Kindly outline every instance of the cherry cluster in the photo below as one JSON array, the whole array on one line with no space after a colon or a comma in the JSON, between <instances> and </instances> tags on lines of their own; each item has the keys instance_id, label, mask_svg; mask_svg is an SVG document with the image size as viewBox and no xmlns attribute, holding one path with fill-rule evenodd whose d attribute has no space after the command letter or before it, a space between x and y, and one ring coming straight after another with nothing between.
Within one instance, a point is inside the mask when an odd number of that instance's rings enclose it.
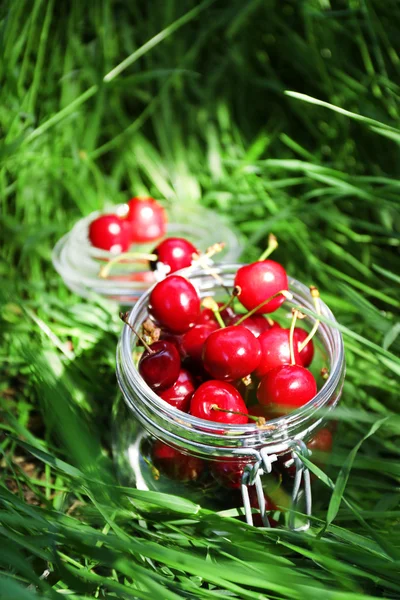
<instances>
[{"instance_id":1,"label":"cherry cluster","mask_svg":"<svg viewBox=\"0 0 400 600\"><path fill-rule=\"evenodd\" d=\"M185 239L169 238L160 244L155 251L159 259L167 265L171 274L156 284L150 295L148 308L150 317L144 325L144 351L139 360L139 371L146 383L165 401L184 412L203 419L226 424L243 424L284 414L305 404L315 396L317 389L315 378L308 369L314 354L313 343L306 331L300 327L284 328L267 316L279 308L286 298L290 297L286 272L280 264L269 259L261 260L239 268L235 276L233 292L225 303L217 303L211 298L201 300L195 287L188 279L174 272L185 262L192 263L193 248L190 243L184 248ZM238 312L234 304L246 309L247 313Z\"/></svg>"},{"instance_id":2,"label":"cherry cluster","mask_svg":"<svg viewBox=\"0 0 400 600\"><path fill-rule=\"evenodd\" d=\"M149 317L142 325L141 344L145 347L138 361L138 370L148 386L170 405L191 415L217 423L243 425L253 421L259 426L266 426L266 420L286 414L310 401L317 392L316 380L308 368L313 360L314 348L312 337L305 329L296 326L296 318L301 315L296 311L290 328L283 327L270 317L290 295L287 274L281 264L266 258L239 268L235 275L233 289L226 291L226 301L217 303L213 298L201 298L191 281L176 271L201 256L188 241L178 238L169 238L160 243L154 251L158 262L162 262L170 274L156 284L150 293L148 307ZM156 470L174 480L189 482L207 478L208 472L221 487L239 491L246 463L243 459L227 458L210 461L187 455L158 440L153 443L151 457ZM316 434L309 444L313 451L329 452L332 445L332 433L326 427ZM289 454L280 458L276 469L289 477L294 475L293 460ZM270 497L266 495L266 510L275 510L276 506ZM249 488L251 504L257 506L253 488ZM127 313L121 317L131 327ZM318 292L312 287L311 294L318 298ZM207 272L218 278L208 265ZM213 433L224 433L217 426Z\"/></svg>"},{"instance_id":3,"label":"cherry cluster","mask_svg":"<svg viewBox=\"0 0 400 600\"><path fill-rule=\"evenodd\" d=\"M123 214L103 214L90 223L88 233L91 244L96 247L117 254L127 251L132 244L141 244L151 242L164 236L166 231L167 219L165 210L156 200L150 197L135 197L128 201Z\"/></svg>"}]
</instances>

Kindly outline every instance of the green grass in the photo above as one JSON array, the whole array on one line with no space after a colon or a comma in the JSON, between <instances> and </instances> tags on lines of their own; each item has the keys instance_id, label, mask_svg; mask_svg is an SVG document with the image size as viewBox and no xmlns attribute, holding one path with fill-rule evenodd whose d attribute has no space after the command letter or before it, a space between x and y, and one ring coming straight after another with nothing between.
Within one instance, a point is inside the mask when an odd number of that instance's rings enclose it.
<instances>
[{"instance_id":1,"label":"green grass","mask_svg":"<svg viewBox=\"0 0 400 600\"><path fill-rule=\"evenodd\" d=\"M398 52L400 9L395 0L209 1L122 2L107 0L91 3L18 0L1 4L0 117L0 263L1 373L0 598L24 600L34 598L260 598L329 599L400 598L400 467L398 398L399 353L399 276L400 58ZM164 200L167 206L203 204L229 216L245 238L244 260L256 259L272 230L281 242L275 255L297 279L316 284L340 322L346 343L347 377L339 413L340 425L332 464L323 479L312 530L306 534L252 529L182 499L121 488L115 479L110 452L109 425L112 400L118 395L115 379L115 346L120 327L116 308L99 299L90 305L68 292L51 266L51 249L58 238L81 216L143 192Z\"/></svg>"}]
</instances>

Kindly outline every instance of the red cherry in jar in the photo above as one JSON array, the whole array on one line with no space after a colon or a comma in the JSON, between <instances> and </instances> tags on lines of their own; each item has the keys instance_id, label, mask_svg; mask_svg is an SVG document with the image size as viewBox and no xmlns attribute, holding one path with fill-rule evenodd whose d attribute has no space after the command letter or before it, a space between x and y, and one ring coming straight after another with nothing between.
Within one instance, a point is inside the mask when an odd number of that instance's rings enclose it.
<instances>
[{"instance_id":1,"label":"red cherry in jar","mask_svg":"<svg viewBox=\"0 0 400 600\"><path fill-rule=\"evenodd\" d=\"M282 365L271 370L262 378L257 391L257 396L259 403L285 413L304 405L316 395L317 391L317 387L315 379L310 371L299 365Z\"/></svg>"},{"instance_id":2,"label":"red cherry in jar","mask_svg":"<svg viewBox=\"0 0 400 600\"><path fill-rule=\"evenodd\" d=\"M134 197L127 203L128 207L128 212L125 218L126 222L130 224L131 241L137 243L144 243L153 241L165 235L167 220L164 208L154 199L150 197Z\"/></svg>"},{"instance_id":3,"label":"red cherry in jar","mask_svg":"<svg viewBox=\"0 0 400 600\"><path fill-rule=\"evenodd\" d=\"M262 377L269 371L274 368L291 362L290 349L290 343L289 330L277 327L275 327L259 335L258 339L261 349L261 358L258 366L255 371L256 377ZM296 343L294 340L294 358L296 363L302 364Z\"/></svg>"},{"instance_id":4,"label":"red cherry in jar","mask_svg":"<svg viewBox=\"0 0 400 600\"><path fill-rule=\"evenodd\" d=\"M199 458L189 455L184 454L162 442L158 440L154 443L152 450L152 457L154 465L160 470L160 473L174 480L183 482L194 481L200 476L204 469L204 462Z\"/></svg>"},{"instance_id":5,"label":"red cherry in jar","mask_svg":"<svg viewBox=\"0 0 400 600\"><path fill-rule=\"evenodd\" d=\"M202 360L202 353L205 341L209 336L210 334L218 329L218 323L210 321L206 323L196 324L183 335L181 345L184 356L188 357L199 362Z\"/></svg>"},{"instance_id":6,"label":"red cherry in jar","mask_svg":"<svg viewBox=\"0 0 400 600\"><path fill-rule=\"evenodd\" d=\"M214 478L221 486L232 489L240 489L244 470L249 461L230 458L220 459L211 462L210 465L212 474Z\"/></svg>"},{"instance_id":7,"label":"red cherry in jar","mask_svg":"<svg viewBox=\"0 0 400 600\"><path fill-rule=\"evenodd\" d=\"M110 252L114 254L119 254L128 250L131 242L129 228L125 222L116 215L102 215L90 223L88 233L91 244L96 247Z\"/></svg>"},{"instance_id":8,"label":"red cherry in jar","mask_svg":"<svg viewBox=\"0 0 400 600\"><path fill-rule=\"evenodd\" d=\"M150 345L150 351L145 350L140 359L138 367L139 372L145 381L153 390L157 391L169 388L175 383L179 375L181 365L179 353L175 345L165 340L160 340Z\"/></svg>"},{"instance_id":9,"label":"red cherry in jar","mask_svg":"<svg viewBox=\"0 0 400 600\"><path fill-rule=\"evenodd\" d=\"M242 398L236 388L230 384L222 381L211 380L202 384L195 392L192 397L190 407L190 413L194 416L199 418L226 424L246 424L248 421L247 412L247 408Z\"/></svg>"},{"instance_id":10,"label":"red cherry in jar","mask_svg":"<svg viewBox=\"0 0 400 600\"><path fill-rule=\"evenodd\" d=\"M166 328L173 333L181 334L186 332L189 328L195 324L200 314L200 300L196 290L190 281L181 276L172 274L156 284L150 295L149 302L149 312L160 325Z\"/></svg>"},{"instance_id":11,"label":"red cherry in jar","mask_svg":"<svg viewBox=\"0 0 400 600\"><path fill-rule=\"evenodd\" d=\"M259 261L239 268L235 276L234 285L239 286L240 290L238 298L245 308L250 311L254 309L273 295L283 290L288 290L288 279L285 269L277 262L268 259L263 261ZM284 295L280 295L258 308L256 312L260 314L275 312L285 300Z\"/></svg>"},{"instance_id":12,"label":"red cherry in jar","mask_svg":"<svg viewBox=\"0 0 400 600\"><path fill-rule=\"evenodd\" d=\"M172 237L164 240L153 250L153 253L157 255L157 260L151 261L151 267L154 271L158 261L170 267L169 275L180 269L188 267L192 264L192 255L199 252L192 243L183 238Z\"/></svg>"},{"instance_id":13,"label":"red cherry in jar","mask_svg":"<svg viewBox=\"0 0 400 600\"><path fill-rule=\"evenodd\" d=\"M229 326L211 333L204 343L203 352L203 360L205 368L215 379L230 381L236 380L246 376L253 372L260 362L261 354L261 348L258 340L245 326L239 325L237 326Z\"/></svg>"},{"instance_id":14,"label":"red cherry in jar","mask_svg":"<svg viewBox=\"0 0 400 600\"><path fill-rule=\"evenodd\" d=\"M188 412L191 398L195 390L195 384L192 375L186 369L181 369L177 379L171 387L159 393L160 397L172 406L184 412Z\"/></svg>"}]
</instances>

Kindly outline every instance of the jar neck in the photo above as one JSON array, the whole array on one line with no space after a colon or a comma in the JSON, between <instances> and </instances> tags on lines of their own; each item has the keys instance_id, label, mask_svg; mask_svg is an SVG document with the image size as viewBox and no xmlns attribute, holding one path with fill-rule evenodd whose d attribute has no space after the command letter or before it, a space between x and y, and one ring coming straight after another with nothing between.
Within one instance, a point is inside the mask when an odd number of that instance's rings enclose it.
<instances>
[{"instance_id":1,"label":"jar neck","mask_svg":"<svg viewBox=\"0 0 400 600\"><path fill-rule=\"evenodd\" d=\"M117 351L117 378L126 403L132 413L150 434L170 444L197 455L233 456L237 448L259 449L266 446L270 452L279 454L287 452L293 439L307 439L320 425L339 400L342 389L345 369L342 337L338 330L321 322L318 333L319 339L329 360L329 377L317 394L310 402L285 417L268 421L263 427L253 423L245 425L229 425L203 420L184 413L166 403L150 389L139 374L132 357L132 351L137 339L129 327L124 326ZM215 295L220 289L214 278L202 272L189 269L181 272L188 276L197 289L201 297ZM308 288L294 279L289 279L289 286L294 298L294 303L313 311L313 307ZM130 313L129 322L136 328L146 319L150 291L141 298ZM240 264L233 265L217 265L213 267L223 279L225 286L232 287L235 274ZM331 321L335 321L330 309L321 301L321 314Z\"/></svg>"}]
</instances>

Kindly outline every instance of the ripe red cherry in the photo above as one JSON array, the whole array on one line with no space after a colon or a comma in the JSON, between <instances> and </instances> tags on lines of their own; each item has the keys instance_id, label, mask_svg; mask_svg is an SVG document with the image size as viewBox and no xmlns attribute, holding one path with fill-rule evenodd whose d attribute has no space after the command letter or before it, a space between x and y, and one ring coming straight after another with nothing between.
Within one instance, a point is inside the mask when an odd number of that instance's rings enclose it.
<instances>
[{"instance_id":1,"label":"ripe red cherry","mask_svg":"<svg viewBox=\"0 0 400 600\"><path fill-rule=\"evenodd\" d=\"M158 283L153 289L150 295L149 304L149 312L160 325L165 327L174 333L183 333L196 323L200 314L200 300L196 290L190 281L178 275L173 274Z\"/></svg>"},{"instance_id":2,"label":"ripe red cherry","mask_svg":"<svg viewBox=\"0 0 400 600\"><path fill-rule=\"evenodd\" d=\"M152 252L157 255L157 260L151 262L151 268L154 270L158 261L170 267L169 275L170 274L180 269L191 266L193 253L198 253L198 251L194 245L184 238L167 238L160 243Z\"/></svg>"},{"instance_id":3,"label":"ripe red cherry","mask_svg":"<svg viewBox=\"0 0 400 600\"><path fill-rule=\"evenodd\" d=\"M116 215L109 214L111 215L102 215L90 223L88 233L91 244L96 247L117 254L127 251L130 245L130 232L125 222Z\"/></svg>"},{"instance_id":4,"label":"ripe red cherry","mask_svg":"<svg viewBox=\"0 0 400 600\"><path fill-rule=\"evenodd\" d=\"M151 352L145 350L140 359L138 367L139 372L145 381L153 390L158 391L169 388L175 383L179 375L181 363L179 353L175 345L165 340L159 340L150 346Z\"/></svg>"},{"instance_id":5,"label":"ripe red cherry","mask_svg":"<svg viewBox=\"0 0 400 600\"><path fill-rule=\"evenodd\" d=\"M240 489L242 477L244 470L249 461L230 458L225 459L220 459L210 462L211 472L214 478L221 486L232 489Z\"/></svg>"},{"instance_id":6,"label":"ripe red cherry","mask_svg":"<svg viewBox=\"0 0 400 600\"><path fill-rule=\"evenodd\" d=\"M160 397L166 401L167 403L184 412L188 412L191 398L195 390L195 384L192 376L186 369L181 369L175 383L169 388L159 393Z\"/></svg>"},{"instance_id":7,"label":"ripe red cherry","mask_svg":"<svg viewBox=\"0 0 400 600\"><path fill-rule=\"evenodd\" d=\"M263 377L257 391L257 397L260 403L282 412L289 412L305 404L315 396L317 392L317 387L315 379L310 371L299 365L282 365L271 370Z\"/></svg>"},{"instance_id":8,"label":"ripe red cherry","mask_svg":"<svg viewBox=\"0 0 400 600\"><path fill-rule=\"evenodd\" d=\"M314 345L311 339L305 347L301 350L299 354L300 358L300 362L304 367L308 367L311 363L314 355ZM294 340L298 348L303 342L307 338L308 334L305 330L299 327L295 327L294 332Z\"/></svg>"},{"instance_id":9,"label":"ripe red cherry","mask_svg":"<svg viewBox=\"0 0 400 600\"><path fill-rule=\"evenodd\" d=\"M195 392L191 399L190 412L193 416L204 419L221 423L232 424L246 424L248 421L247 412L247 408L242 398L237 390L229 383L214 380L210 380L202 384ZM224 412L215 409L216 406L221 409L234 412ZM239 412L245 414L235 414Z\"/></svg>"},{"instance_id":10,"label":"ripe red cherry","mask_svg":"<svg viewBox=\"0 0 400 600\"><path fill-rule=\"evenodd\" d=\"M289 329L277 328L274 327L260 335L258 339L261 349L261 358L258 366L255 371L255 374L258 378L264 376L267 372L276 367L284 364L288 364L291 362L290 351L290 346ZM302 364L296 343L294 341L294 357L296 363Z\"/></svg>"},{"instance_id":11,"label":"ripe red cherry","mask_svg":"<svg viewBox=\"0 0 400 600\"><path fill-rule=\"evenodd\" d=\"M275 322L271 325L265 317L259 314L253 314L245 319L241 324L245 327L252 332L255 337L259 337L262 333L271 329L272 328L280 328L279 324ZM242 315L236 315L230 320L229 325L233 325L239 321L242 317Z\"/></svg>"},{"instance_id":12,"label":"ripe red cherry","mask_svg":"<svg viewBox=\"0 0 400 600\"><path fill-rule=\"evenodd\" d=\"M239 268L235 276L234 285L240 287L239 300L247 310L251 310L255 308L270 297L282 290L288 290L288 281L285 269L277 262L268 259L263 261L259 261ZM260 314L274 312L286 299L281 295L260 307L256 312Z\"/></svg>"},{"instance_id":13,"label":"ripe red cherry","mask_svg":"<svg viewBox=\"0 0 400 600\"><path fill-rule=\"evenodd\" d=\"M332 434L330 430L326 428L321 428L307 444L307 446L312 452L330 453L332 449L333 443L333 439Z\"/></svg>"},{"instance_id":14,"label":"ripe red cherry","mask_svg":"<svg viewBox=\"0 0 400 600\"><path fill-rule=\"evenodd\" d=\"M241 378L253 372L260 362L261 354L261 348L258 340L245 326L240 325L236 326L229 326L211 333L204 343L203 352L203 360L206 370L216 379L231 381Z\"/></svg>"},{"instance_id":15,"label":"ripe red cherry","mask_svg":"<svg viewBox=\"0 0 400 600\"><path fill-rule=\"evenodd\" d=\"M125 220L130 224L131 242L142 243L153 241L165 235L167 220L165 210L157 201L150 197L134 197L128 203L128 211Z\"/></svg>"},{"instance_id":16,"label":"ripe red cherry","mask_svg":"<svg viewBox=\"0 0 400 600\"><path fill-rule=\"evenodd\" d=\"M202 358L202 353L205 340L207 339L212 332L218 330L218 324L214 322L210 321L207 323L201 323L194 326L182 336L182 340L181 344L184 355L196 361L200 362Z\"/></svg>"},{"instance_id":17,"label":"ripe red cherry","mask_svg":"<svg viewBox=\"0 0 400 600\"><path fill-rule=\"evenodd\" d=\"M184 454L162 442L158 440L154 444L152 450L152 456L154 464L160 471L163 474L174 480L185 482L197 480L204 469L204 462L199 458L189 455Z\"/></svg>"},{"instance_id":18,"label":"ripe red cherry","mask_svg":"<svg viewBox=\"0 0 400 600\"><path fill-rule=\"evenodd\" d=\"M182 359L185 357L185 352L183 351L182 344L182 335L176 334L173 333L166 330L161 330L160 336L159 340L165 340L175 345Z\"/></svg>"}]
</instances>

